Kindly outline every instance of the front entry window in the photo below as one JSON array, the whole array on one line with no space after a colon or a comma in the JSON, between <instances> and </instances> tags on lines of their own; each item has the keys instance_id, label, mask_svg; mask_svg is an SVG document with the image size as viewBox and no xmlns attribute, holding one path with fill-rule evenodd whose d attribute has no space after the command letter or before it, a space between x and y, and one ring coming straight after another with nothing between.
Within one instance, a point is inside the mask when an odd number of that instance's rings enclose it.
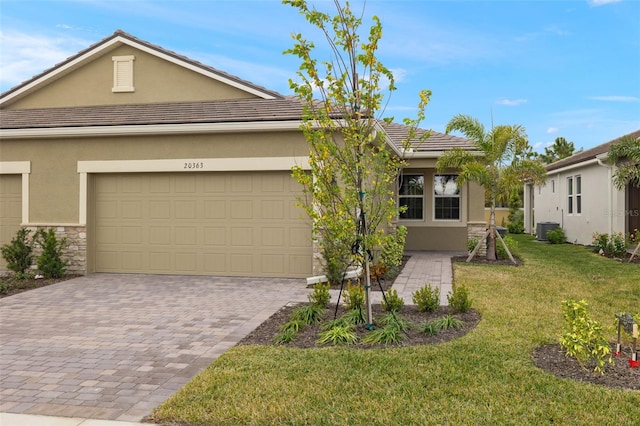
<instances>
[{"instance_id":1,"label":"front entry window","mask_svg":"<svg viewBox=\"0 0 640 426\"><path fill-rule=\"evenodd\" d=\"M400 176L399 189L399 208L405 208L400 214L400 219L405 219L422 220L424 217L424 175L420 174L410 175L408 174Z\"/></svg>"},{"instance_id":2,"label":"front entry window","mask_svg":"<svg viewBox=\"0 0 640 426\"><path fill-rule=\"evenodd\" d=\"M460 220L460 190L457 184L457 175L434 175L434 220Z\"/></svg>"}]
</instances>

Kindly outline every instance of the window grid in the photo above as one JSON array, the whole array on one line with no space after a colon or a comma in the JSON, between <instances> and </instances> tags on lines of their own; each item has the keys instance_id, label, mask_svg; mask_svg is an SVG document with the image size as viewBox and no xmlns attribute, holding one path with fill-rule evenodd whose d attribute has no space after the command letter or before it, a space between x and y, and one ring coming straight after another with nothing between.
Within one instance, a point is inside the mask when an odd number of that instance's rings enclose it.
<instances>
[{"instance_id":1,"label":"window grid","mask_svg":"<svg viewBox=\"0 0 640 426\"><path fill-rule=\"evenodd\" d=\"M409 220L424 220L424 175L420 174L406 174L401 176L400 175L399 188L399 198L398 196L399 207L406 207L405 211L400 213L399 218Z\"/></svg>"}]
</instances>

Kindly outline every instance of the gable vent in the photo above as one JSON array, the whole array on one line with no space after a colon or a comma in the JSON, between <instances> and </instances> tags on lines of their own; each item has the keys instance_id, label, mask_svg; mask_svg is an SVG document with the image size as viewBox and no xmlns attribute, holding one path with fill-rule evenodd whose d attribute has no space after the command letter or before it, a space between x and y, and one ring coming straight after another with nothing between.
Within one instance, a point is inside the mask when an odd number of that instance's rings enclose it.
<instances>
[{"instance_id":1,"label":"gable vent","mask_svg":"<svg viewBox=\"0 0 640 426\"><path fill-rule=\"evenodd\" d=\"M131 55L126 56L116 56L112 57L114 68L114 75L112 92L134 92L133 73L133 65L135 57Z\"/></svg>"}]
</instances>

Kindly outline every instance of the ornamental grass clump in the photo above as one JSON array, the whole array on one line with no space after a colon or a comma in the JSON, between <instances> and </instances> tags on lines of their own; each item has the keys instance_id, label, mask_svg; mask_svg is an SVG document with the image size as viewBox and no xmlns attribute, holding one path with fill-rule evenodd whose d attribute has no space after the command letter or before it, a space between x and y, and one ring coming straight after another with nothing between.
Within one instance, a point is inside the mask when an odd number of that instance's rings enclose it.
<instances>
[{"instance_id":1,"label":"ornamental grass clump","mask_svg":"<svg viewBox=\"0 0 640 426\"><path fill-rule=\"evenodd\" d=\"M565 323L564 326L564 332L561 336L559 341L561 346L565 349L566 355L575 358L584 369L587 363L593 363L594 367L593 371L604 375L604 368L607 363L613 363L610 346L602 331L602 326L597 321L590 319L588 311L588 303L584 300L576 301L572 299L563 300L561 304Z\"/></svg>"}]
</instances>

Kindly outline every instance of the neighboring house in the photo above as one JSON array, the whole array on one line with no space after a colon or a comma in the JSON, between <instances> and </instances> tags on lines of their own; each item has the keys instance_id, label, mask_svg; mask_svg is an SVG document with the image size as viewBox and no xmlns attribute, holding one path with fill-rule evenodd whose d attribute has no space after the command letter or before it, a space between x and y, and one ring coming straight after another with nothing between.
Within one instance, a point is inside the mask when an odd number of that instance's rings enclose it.
<instances>
[{"instance_id":1,"label":"neighboring house","mask_svg":"<svg viewBox=\"0 0 640 426\"><path fill-rule=\"evenodd\" d=\"M69 272L85 274L96 272L291 277L305 277L320 272L309 220L296 202L302 190L291 176L292 165L308 166L308 146L300 129L303 106L297 98L284 96L136 38L119 30L110 36L14 88L0 94L0 244L8 243L21 225L31 228L53 227L68 240ZM454 185L454 172L438 177L433 170L440 152L455 146L474 149L468 140L434 133L427 143L414 147L404 178L399 203L410 203L409 212L398 223L409 225L408 250L465 250L468 230L483 226L483 191L469 184L459 189ZM401 139L407 128L394 124L387 126L389 146L401 155Z\"/></svg>"},{"instance_id":2,"label":"neighboring house","mask_svg":"<svg viewBox=\"0 0 640 426\"><path fill-rule=\"evenodd\" d=\"M569 242L586 245L591 245L593 233L626 233L640 228L640 188L630 185L620 191L613 185L612 176L617 167L608 163L607 159L610 146L620 139L616 139L590 149L579 152L569 157L547 165L547 183L542 186L525 185L525 224L527 232L535 233L537 224L544 222L554 222L564 229ZM627 135L636 138L640 138L640 129Z\"/></svg>"}]
</instances>

